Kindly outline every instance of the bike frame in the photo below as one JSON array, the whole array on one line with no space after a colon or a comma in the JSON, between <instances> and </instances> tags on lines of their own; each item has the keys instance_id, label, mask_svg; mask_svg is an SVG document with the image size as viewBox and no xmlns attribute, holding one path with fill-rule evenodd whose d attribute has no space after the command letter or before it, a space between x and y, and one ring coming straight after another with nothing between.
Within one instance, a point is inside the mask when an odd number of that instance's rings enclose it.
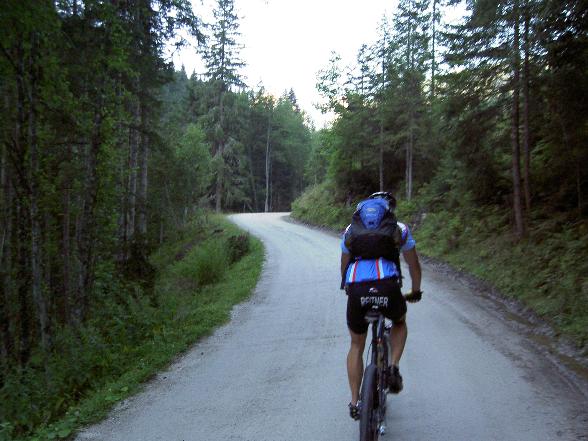
<instances>
[{"instance_id":1,"label":"bike frame","mask_svg":"<svg viewBox=\"0 0 588 441\"><path fill-rule=\"evenodd\" d=\"M390 347L388 345L389 336L386 335L385 323L385 319L382 313L376 310L371 310L366 315L366 320L371 323L372 334L370 364L369 362L365 372L375 370L375 381L372 387L374 388L373 393L372 409L370 409L369 421L369 425L375 433L370 439L377 440L378 435L384 433L385 429L384 420L386 409L386 400L387 386L385 377L388 366L388 359Z\"/></svg>"}]
</instances>

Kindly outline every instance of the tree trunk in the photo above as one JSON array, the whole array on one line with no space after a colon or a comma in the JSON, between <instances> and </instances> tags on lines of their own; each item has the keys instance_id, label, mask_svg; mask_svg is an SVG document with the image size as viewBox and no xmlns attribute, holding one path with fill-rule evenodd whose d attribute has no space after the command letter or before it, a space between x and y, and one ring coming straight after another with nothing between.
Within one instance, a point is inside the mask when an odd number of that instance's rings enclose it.
<instances>
[{"instance_id":1,"label":"tree trunk","mask_svg":"<svg viewBox=\"0 0 588 441\"><path fill-rule=\"evenodd\" d=\"M413 165L414 143L414 133L412 129L411 129L410 134L410 138L409 161L409 166L408 189L408 201L412 200L413 180Z\"/></svg>"},{"instance_id":2,"label":"tree trunk","mask_svg":"<svg viewBox=\"0 0 588 441\"><path fill-rule=\"evenodd\" d=\"M61 243L62 247L61 253L62 257L62 278L63 280L60 310L61 319L62 323L70 323L71 275L71 208L71 189L72 185L69 167L71 163L71 147L67 147L67 159L66 163L68 168L63 184L63 197L62 202L63 206L62 227L62 239Z\"/></svg>"},{"instance_id":3,"label":"tree trunk","mask_svg":"<svg viewBox=\"0 0 588 441\"><path fill-rule=\"evenodd\" d=\"M412 112L409 121L409 138L407 143L406 156L406 168L405 172L406 188L406 197L409 202L412 198L413 176L413 159L414 143L413 120Z\"/></svg>"},{"instance_id":4,"label":"tree trunk","mask_svg":"<svg viewBox=\"0 0 588 441\"><path fill-rule=\"evenodd\" d=\"M221 134L221 139L218 140L218 148L216 153L218 164L215 200L215 212L220 213L222 209L222 198L224 175L224 141L225 137L224 132L224 85L221 81L221 89L219 99L219 122Z\"/></svg>"},{"instance_id":5,"label":"tree trunk","mask_svg":"<svg viewBox=\"0 0 588 441\"><path fill-rule=\"evenodd\" d=\"M583 202L582 187L582 171L581 167L580 162L578 159L576 162L576 182L577 200L578 216L581 217L582 215Z\"/></svg>"},{"instance_id":6,"label":"tree trunk","mask_svg":"<svg viewBox=\"0 0 588 441\"><path fill-rule=\"evenodd\" d=\"M31 49L29 70L30 78L28 122L28 140L30 152L29 156L30 178L30 207L31 251L32 293L40 329L41 347L45 353L49 350L50 342L48 309L46 299L42 289L42 262L41 255L42 251L39 206L39 153L37 131L37 93L39 69L37 56L38 44L38 36L34 31L31 37Z\"/></svg>"},{"instance_id":7,"label":"tree trunk","mask_svg":"<svg viewBox=\"0 0 588 441\"><path fill-rule=\"evenodd\" d=\"M408 201L409 193L409 188L408 184L409 178L409 154L410 144L408 140L406 141L405 154L405 194Z\"/></svg>"},{"instance_id":8,"label":"tree trunk","mask_svg":"<svg viewBox=\"0 0 588 441\"><path fill-rule=\"evenodd\" d=\"M529 94L530 75L529 56L530 49L529 44L529 18L528 3L525 8L524 17L524 72L523 95L524 100L523 119L523 134L524 172L523 176L525 207L528 214L531 207L530 173L530 139L529 116L530 99Z\"/></svg>"},{"instance_id":9,"label":"tree trunk","mask_svg":"<svg viewBox=\"0 0 588 441\"><path fill-rule=\"evenodd\" d=\"M62 297L61 318L63 323L70 323L71 281L71 237L70 233L71 229L71 221L70 208L71 202L70 189L68 188L64 190L63 199L63 205L64 209L62 231L62 261L63 267L62 274L63 280Z\"/></svg>"},{"instance_id":10,"label":"tree trunk","mask_svg":"<svg viewBox=\"0 0 588 441\"><path fill-rule=\"evenodd\" d=\"M223 186L224 164L223 152L224 150L224 145L221 140L218 145L217 155L218 164L216 184L215 197L215 212L220 213L222 209L222 198Z\"/></svg>"},{"instance_id":11,"label":"tree trunk","mask_svg":"<svg viewBox=\"0 0 588 441\"><path fill-rule=\"evenodd\" d=\"M13 248L15 256L16 276L13 280L16 292L18 305L18 311L14 320L15 332L18 336L18 343L15 349L18 353L18 359L21 366L27 362L30 355L31 343L29 331L30 325L29 303L28 301L31 276L29 266L30 262L28 250L26 245L29 241L28 232L25 227L29 224L30 214L25 207L28 202L28 193L29 183L26 176L25 151L26 140L24 135L25 119L25 59L23 45L20 41L15 49L16 57L16 81L17 91L16 114L12 160L16 176L14 187L16 193L13 224L14 228L14 239Z\"/></svg>"},{"instance_id":12,"label":"tree trunk","mask_svg":"<svg viewBox=\"0 0 588 441\"><path fill-rule=\"evenodd\" d=\"M270 156L271 154L270 145L271 127L273 108L271 108L268 116L268 120L266 136L266 144L265 167L266 193L264 210L266 213L270 211Z\"/></svg>"},{"instance_id":13,"label":"tree trunk","mask_svg":"<svg viewBox=\"0 0 588 441\"><path fill-rule=\"evenodd\" d=\"M409 97L408 112L410 113L409 124L409 136L406 155L406 192L407 200L410 201L412 196L412 184L414 140L413 127L414 121L412 97ZM410 76L409 91L412 87L414 70L413 31L413 22L414 18L412 18L409 23L409 27L407 41L407 65L409 69Z\"/></svg>"},{"instance_id":14,"label":"tree trunk","mask_svg":"<svg viewBox=\"0 0 588 441\"><path fill-rule=\"evenodd\" d=\"M575 175L577 198L577 206L579 217L582 213L582 203L583 203L581 190L582 186L582 164L580 160L577 156L577 152L572 148L572 142L570 139L569 131L566 126L565 122L566 122L562 116L561 111L555 110L556 115L562 132L562 136L564 151L572 153L572 161L575 165Z\"/></svg>"},{"instance_id":15,"label":"tree trunk","mask_svg":"<svg viewBox=\"0 0 588 441\"><path fill-rule=\"evenodd\" d=\"M147 202L148 180L148 168L149 146L149 141L148 136L144 133L142 136L141 148L139 158L139 187L138 191L139 211L137 228L142 240L145 243L147 231Z\"/></svg>"},{"instance_id":16,"label":"tree trunk","mask_svg":"<svg viewBox=\"0 0 588 441\"><path fill-rule=\"evenodd\" d=\"M164 181L164 186L166 198L169 206L170 212L173 217L176 229L178 229L183 226L177 212L174 209L174 205L171 199L171 196L168 183Z\"/></svg>"},{"instance_id":17,"label":"tree trunk","mask_svg":"<svg viewBox=\"0 0 588 441\"><path fill-rule=\"evenodd\" d=\"M255 177L253 167L253 156L250 142L247 145L248 160L249 168L249 180L251 188L253 199L253 207L252 211L257 212L259 207L256 188L255 181Z\"/></svg>"},{"instance_id":18,"label":"tree trunk","mask_svg":"<svg viewBox=\"0 0 588 441\"><path fill-rule=\"evenodd\" d=\"M0 146L1 151L0 160L0 265L0 365L6 364L11 354L10 316L9 309L12 287L12 282L10 275L12 268L10 253L12 210L13 203L8 180L8 176L6 152L5 146Z\"/></svg>"},{"instance_id":19,"label":"tree trunk","mask_svg":"<svg viewBox=\"0 0 588 441\"><path fill-rule=\"evenodd\" d=\"M126 225L127 229L126 234L126 251L124 260L128 260L128 245L134 241L136 227L138 176L139 151L141 144L141 134L139 128L140 124L141 112L140 102L136 102L134 109L133 127L130 130L129 148L128 189L128 199L127 218Z\"/></svg>"},{"instance_id":20,"label":"tree trunk","mask_svg":"<svg viewBox=\"0 0 588 441\"><path fill-rule=\"evenodd\" d=\"M386 50L387 40L388 39L384 38L384 43L382 49L382 57L381 64L382 72L381 95L382 101L380 104L380 128L379 163L379 191L384 191L384 105L384 93L386 82L385 80L386 76L386 61L385 56Z\"/></svg>"},{"instance_id":21,"label":"tree trunk","mask_svg":"<svg viewBox=\"0 0 588 441\"><path fill-rule=\"evenodd\" d=\"M28 215L22 202L16 199L16 213L14 225L17 229L17 235L15 239L17 270L15 283L17 287L18 305L18 316L16 322L18 329L18 355L21 366L25 364L29 359L31 348L31 340L30 335L31 323L29 301L29 293L31 276L29 265L30 260L28 250L26 244L29 240L26 227Z\"/></svg>"},{"instance_id":22,"label":"tree trunk","mask_svg":"<svg viewBox=\"0 0 588 441\"><path fill-rule=\"evenodd\" d=\"M12 203L9 196L8 176L7 165L6 150L4 146L0 144L0 271L4 268L3 263L6 255L5 251L9 240L10 210Z\"/></svg>"},{"instance_id":23,"label":"tree trunk","mask_svg":"<svg viewBox=\"0 0 588 441\"><path fill-rule=\"evenodd\" d=\"M435 97L435 93L436 67L436 36L437 12L438 0L433 0L433 5L432 28L432 53L431 76L431 102L433 102Z\"/></svg>"},{"instance_id":24,"label":"tree trunk","mask_svg":"<svg viewBox=\"0 0 588 441\"><path fill-rule=\"evenodd\" d=\"M518 0L515 0L514 11L514 31L513 76L512 118L511 136L512 148L512 165L513 187L513 207L515 223L515 233L518 239L522 238L524 234L524 225L521 200L520 150L519 115L520 83L520 64L519 5Z\"/></svg>"},{"instance_id":25,"label":"tree trunk","mask_svg":"<svg viewBox=\"0 0 588 441\"><path fill-rule=\"evenodd\" d=\"M118 171L119 177L119 185L120 203L118 217L118 236L119 240L118 249L116 255L116 259L119 264L124 262L127 258L127 248L128 239L127 235L128 227L129 191L129 172L127 169L129 162L130 155L125 158L121 158Z\"/></svg>"},{"instance_id":26,"label":"tree trunk","mask_svg":"<svg viewBox=\"0 0 588 441\"><path fill-rule=\"evenodd\" d=\"M384 191L384 144L383 137L384 139L383 132L383 120L380 124L380 134L379 157L379 191Z\"/></svg>"},{"instance_id":27,"label":"tree trunk","mask_svg":"<svg viewBox=\"0 0 588 441\"><path fill-rule=\"evenodd\" d=\"M86 317L89 303L89 295L93 286L94 270L94 247L96 223L95 212L98 188L98 155L101 145L102 116L99 110L96 110L93 127L93 133L86 160L85 183L82 204L82 211L77 238L77 243L79 263L79 269L76 294L72 315L77 325L81 324ZM101 109L101 103L97 103L98 108Z\"/></svg>"}]
</instances>

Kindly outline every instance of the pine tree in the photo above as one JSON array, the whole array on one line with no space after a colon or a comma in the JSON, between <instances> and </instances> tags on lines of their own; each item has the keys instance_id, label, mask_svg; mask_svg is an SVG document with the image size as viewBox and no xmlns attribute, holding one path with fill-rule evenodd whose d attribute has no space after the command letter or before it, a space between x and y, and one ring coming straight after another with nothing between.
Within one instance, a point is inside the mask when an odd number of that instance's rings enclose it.
<instances>
[{"instance_id":1,"label":"pine tree","mask_svg":"<svg viewBox=\"0 0 588 441\"><path fill-rule=\"evenodd\" d=\"M478 0L472 4L472 13L464 25L456 28L456 34L450 40L450 50L449 61L466 68L466 71L455 77L469 78L469 83L479 85L471 91L473 99L482 101L497 119L501 120L510 126L512 210L516 237L521 238L525 233L525 219L523 211L521 179L521 128L520 107L521 83L520 79L521 67L521 16L520 0L507 0L499 2L490 2ZM492 157L493 152L487 151L487 155ZM528 102L528 93L523 94ZM480 183L480 174L477 181ZM471 82L475 78L476 83Z\"/></svg>"},{"instance_id":2,"label":"pine tree","mask_svg":"<svg viewBox=\"0 0 588 441\"><path fill-rule=\"evenodd\" d=\"M386 17L383 18L379 25L379 38L373 49L374 55L378 64L378 68L375 71L372 81L376 90L375 95L375 99L378 107L379 129L379 153L378 158L379 180L379 190L384 192L385 186L385 177L384 173L385 167L384 160L384 156L388 149L389 144L389 140L386 135L387 117L386 113L387 105L387 98L390 98L388 93L391 87L390 80L390 74L392 70L392 60L395 44L392 40L391 30L391 26Z\"/></svg>"},{"instance_id":3,"label":"pine tree","mask_svg":"<svg viewBox=\"0 0 588 441\"><path fill-rule=\"evenodd\" d=\"M239 71L244 65L239 56L239 51L243 48L238 41L240 35L238 17L235 11L234 0L218 0L217 5L213 12L215 21L210 27L211 32L208 37L208 41L201 51L207 68L206 76L212 83L215 90L216 106L213 120L214 124L214 156L216 167L215 209L219 213L222 207L222 199L226 171L224 153L227 142L230 135L227 131L225 101L226 93L234 88L241 88L245 87L244 80Z\"/></svg>"},{"instance_id":4,"label":"pine tree","mask_svg":"<svg viewBox=\"0 0 588 441\"><path fill-rule=\"evenodd\" d=\"M402 92L406 111L405 129L406 133L405 166L405 184L407 201L411 199L413 191L414 157L419 135L419 114L423 114L423 84L429 61L430 53L428 46L428 28L430 20L428 10L429 0L400 0L398 7L398 11L394 19L395 38L398 44L398 54L396 62L399 66Z\"/></svg>"}]
</instances>

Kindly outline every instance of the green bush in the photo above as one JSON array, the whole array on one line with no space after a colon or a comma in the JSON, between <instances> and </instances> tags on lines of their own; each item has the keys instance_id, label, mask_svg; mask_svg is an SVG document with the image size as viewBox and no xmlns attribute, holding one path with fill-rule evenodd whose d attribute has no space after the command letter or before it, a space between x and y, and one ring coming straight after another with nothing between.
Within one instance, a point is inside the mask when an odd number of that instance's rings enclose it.
<instances>
[{"instance_id":1,"label":"green bush","mask_svg":"<svg viewBox=\"0 0 588 441\"><path fill-rule=\"evenodd\" d=\"M189 289L194 289L214 283L221 279L229 266L238 261L250 251L249 238L249 234L241 234L237 235L232 235L226 238L215 238L207 240L195 246L179 261L174 264L171 269L176 277L176 281L183 284L184 288Z\"/></svg>"},{"instance_id":2,"label":"green bush","mask_svg":"<svg viewBox=\"0 0 588 441\"><path fill-rule=\"evenodd\" d=\"M314 225L328 227L337 230L342 230L349 224L349 220L355 209L355 204L345 205L337 202L334 197L335 191L332 184L325 182L310 188L306 191L297 199L292 204L292 216L297 219Z\"/></svg>"},{"instance_id":3,"label":"green bush","mask_svg":"<svg viewBox=\"0 0 588 441\"><path fill-rule=\"evenodd\" d=\"M243 234L230 236L227 240L228 251L228 255L229 263L234 263L238 261L248 253L250 249L250 242L249 233Z\"/></svg>"}]
</instances>

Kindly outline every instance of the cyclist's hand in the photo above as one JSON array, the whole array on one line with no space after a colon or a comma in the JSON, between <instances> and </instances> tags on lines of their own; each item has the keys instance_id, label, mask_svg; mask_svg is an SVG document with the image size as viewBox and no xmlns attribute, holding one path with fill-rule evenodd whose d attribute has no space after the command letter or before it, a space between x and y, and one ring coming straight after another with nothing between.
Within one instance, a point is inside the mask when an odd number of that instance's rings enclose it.
<instances>
[{"instance_id":1,"label":"cyclist's hand","mask_svg":"<svg viewBox=\"0 0 588 441\"><path fill-rule=\"evenodd\" d=\"M420 291L412 291L404 295L405 298L407 302L411 303L415 303L421 300L423 291L419 290Z\"/></svg>"}]
</instances>

